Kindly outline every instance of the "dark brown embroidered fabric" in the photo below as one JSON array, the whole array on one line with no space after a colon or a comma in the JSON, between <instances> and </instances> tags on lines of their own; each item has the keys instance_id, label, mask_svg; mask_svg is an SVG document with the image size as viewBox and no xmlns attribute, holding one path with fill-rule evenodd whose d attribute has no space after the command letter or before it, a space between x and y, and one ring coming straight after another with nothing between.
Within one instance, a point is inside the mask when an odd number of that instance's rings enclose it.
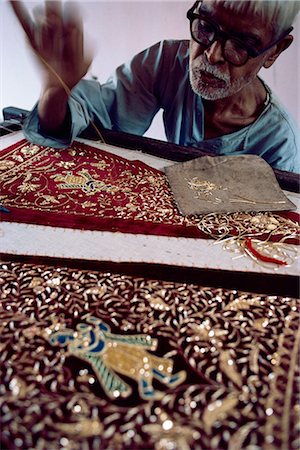
<instances>
[{"instance_id":1,"label":"dark brown embroidered fabric","mask_svg":"<svg viewBox=\"0 0 300 450\"><path fill-rule=\"evenodd\" d=\"M299 300L263 295L120 275L45 265L6 263L0 267L1 397L1 448L6 449L181 449L236 450L294 448L298 446L299 388L296 383L299 378Z\"/></svg>"},{"instance_id":2,"label":"dark brown embroidered fabric","mask_svg":"<svg viewBox=\"0 0 300 450\"><path fill-rule=\"evenodd\" d=\"M250 211L272 211L293 210L297 207L287 198L281 189L270 166L260 157L256 155L242 155L240 156L228 156L212 157L206 156L165 168L165 171L178 207L181 213L185 215L192 215L212 213L224 213Z\"/></svg>"}]
</instances>

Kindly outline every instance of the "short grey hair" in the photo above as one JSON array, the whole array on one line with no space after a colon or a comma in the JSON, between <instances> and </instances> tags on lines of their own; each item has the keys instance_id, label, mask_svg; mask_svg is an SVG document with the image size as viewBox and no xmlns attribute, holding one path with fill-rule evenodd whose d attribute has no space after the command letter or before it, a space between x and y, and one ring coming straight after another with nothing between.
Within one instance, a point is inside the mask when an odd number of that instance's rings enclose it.
<instances>
[{"instance_id":1,"label":"short grey hair","mask_svg":"<svg viewBox=\"0 0 300 450\"><path fill-rule=\"evenodd\" d=\"M270 25L275 37L277 37L291 27L300 9L300 0L219 0L226 9L242 14L260 17Z\"/></svg>"}]
</instances>

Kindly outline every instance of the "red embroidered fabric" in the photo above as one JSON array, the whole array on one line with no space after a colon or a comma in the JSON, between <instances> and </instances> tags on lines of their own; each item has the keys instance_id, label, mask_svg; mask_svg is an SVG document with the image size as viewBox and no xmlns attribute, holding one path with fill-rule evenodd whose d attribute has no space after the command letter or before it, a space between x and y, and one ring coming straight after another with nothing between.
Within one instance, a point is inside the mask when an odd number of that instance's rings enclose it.
<instances>
[{"instance_id":1,"label":"red embroidered fabric","mask_svg":"<svg viewBox=\"0 0 300 450\"><path fill-rule=\"evenodd\" d=\"M202 217L185 217L180 214L176 206L165 174L139 161L131 161L76 141L70 148L59 150L32 144L24 139L1 152L0 163L0 203L10 210L10 214L2 214L2 220L62 227L95 230L188 237L210 237L211 232L199 227ZM298 220L298 214L288 212L288 219ZM231 231L234 235L239 232L233 227Z\"/></svg>"}]
</instances>

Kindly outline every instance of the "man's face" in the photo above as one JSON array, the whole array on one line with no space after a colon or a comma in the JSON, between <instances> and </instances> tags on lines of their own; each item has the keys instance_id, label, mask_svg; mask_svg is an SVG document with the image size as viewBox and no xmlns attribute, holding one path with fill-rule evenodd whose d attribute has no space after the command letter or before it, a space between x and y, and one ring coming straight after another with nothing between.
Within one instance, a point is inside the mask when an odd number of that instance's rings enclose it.
<instances>
[{"instance_id":1,"label":"man's face","mask_svg":"<svg viewBox=\"0 0 300 450\"><path fill-rule=\"evenodd\" d=\"M242 67L236 67L225 60L222 54L222 43L218 40L214 42L210 47L206 48L191 39L190 44L190 82L195 93L208 100L215 100L229 97L238 92L255 79L258 72L268 57L269 52L255 58L250 58ZM249 16L237 14L230 11L226 10L218 0L204 0L200 11L204 13L206 18L210 19L219 25L220 29L238 38L255 49L259 50L268 45L272 39L272 33L261 20Z\"/></svg>"}]
</instances>

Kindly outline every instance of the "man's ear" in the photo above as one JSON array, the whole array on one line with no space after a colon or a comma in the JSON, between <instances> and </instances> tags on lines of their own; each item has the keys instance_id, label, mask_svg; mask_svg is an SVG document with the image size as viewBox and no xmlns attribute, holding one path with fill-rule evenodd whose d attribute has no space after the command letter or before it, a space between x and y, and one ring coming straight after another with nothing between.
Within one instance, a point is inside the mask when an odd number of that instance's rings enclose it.
<instances>
[{"instance_id":1,"label":"man's ear","mask_svg":"<svg viewBox=\"0 0 300 450\"><path fill-rule=\"evenodd\" d=\"M288 35L275 45L273 50L269 51L271 52L263 65L264 68L268 68L271 67L281 53L285 50L291 45L293 41L293 37L292 35Z\"/></svg>"}]
</instances>

